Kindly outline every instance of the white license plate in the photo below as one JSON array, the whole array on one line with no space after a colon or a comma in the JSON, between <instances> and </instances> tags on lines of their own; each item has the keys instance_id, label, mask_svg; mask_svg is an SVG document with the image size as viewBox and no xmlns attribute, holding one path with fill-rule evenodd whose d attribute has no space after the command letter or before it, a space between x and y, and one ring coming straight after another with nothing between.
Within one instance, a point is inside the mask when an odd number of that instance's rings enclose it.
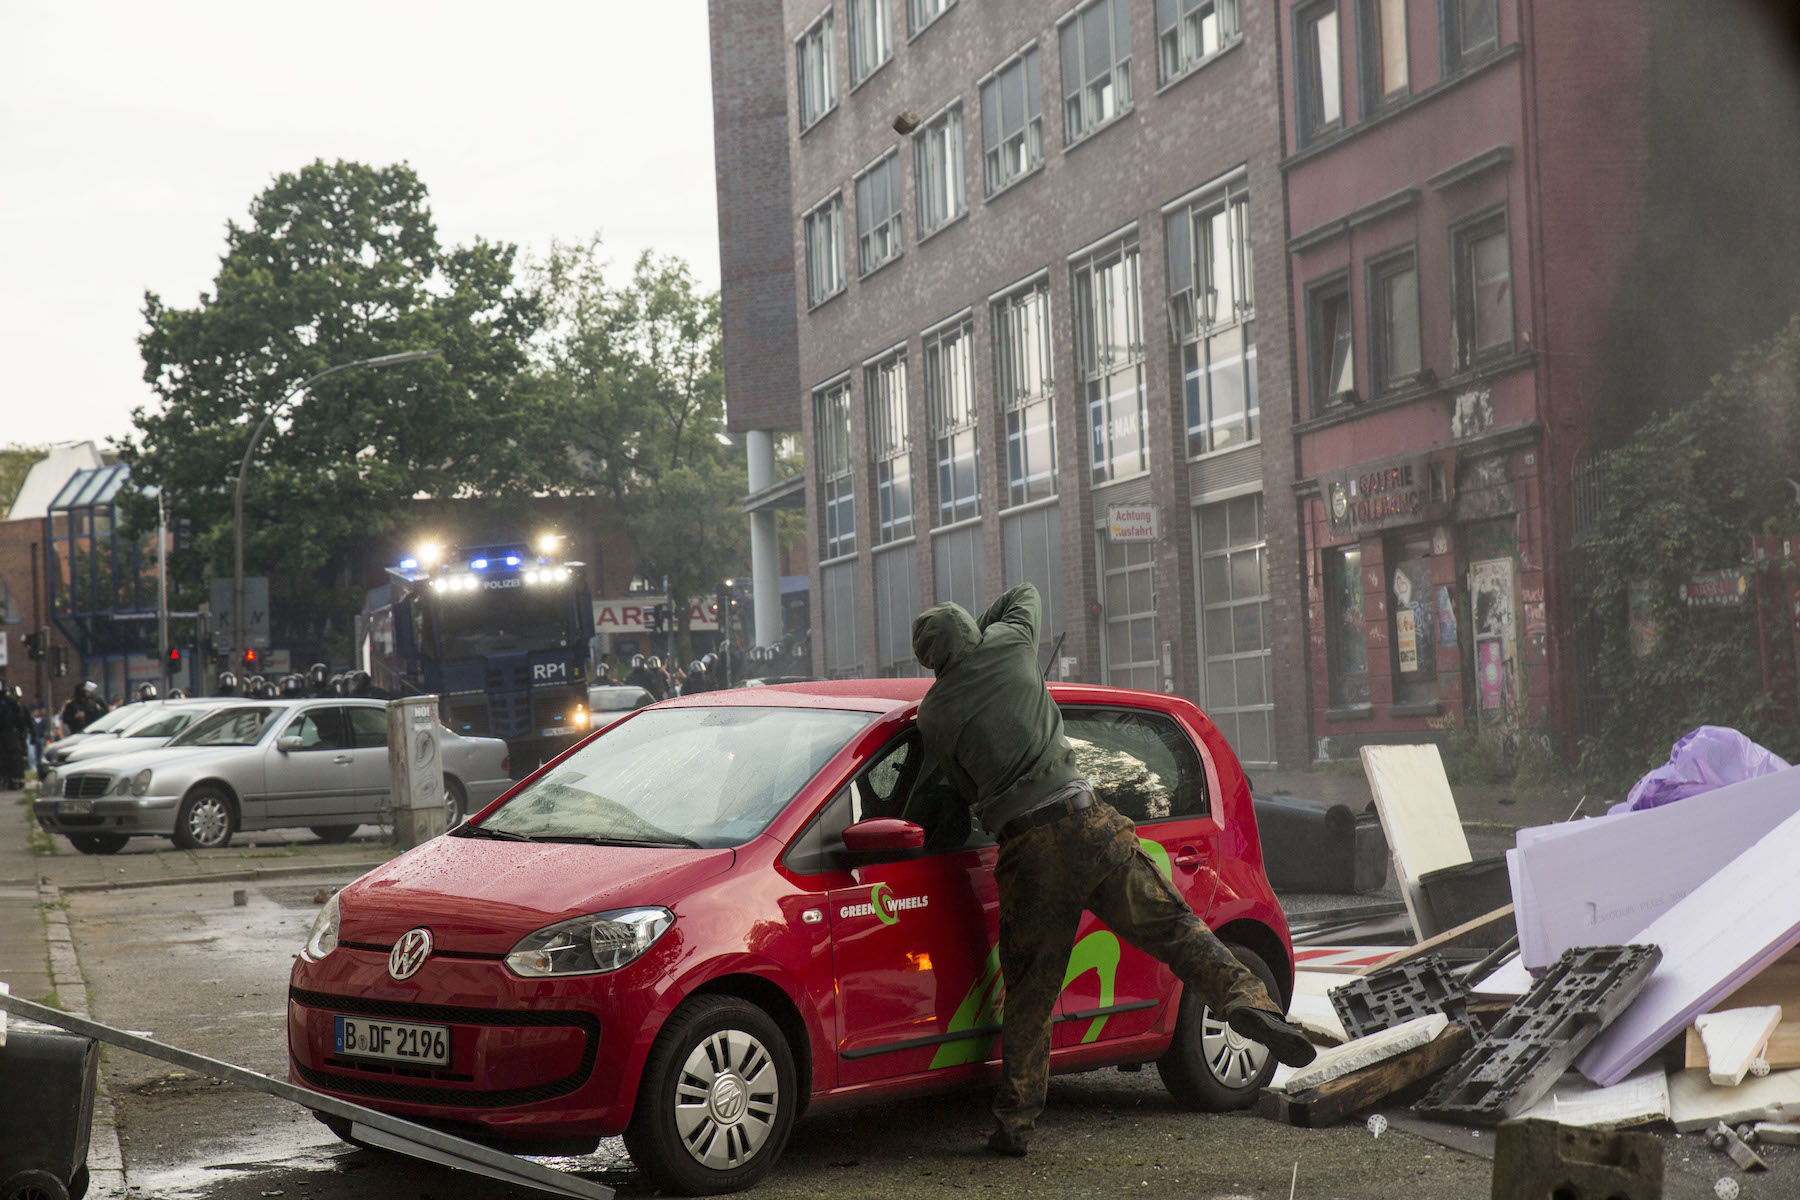
<instances>
[{"instance_id":1,"label":"white license plate","mask_svg":"<svg viewBox=\"0 0 1800 1200\"><path fill-rule=\"evenodd\" d=\"M351 1016L335 1015L335 1047L339 1054L444 1067L450 1064L450 1035L448 1026L376 1021Z\"/></svg>"},{"instance_id":2,"label":"white license plate","mask_svg":"<svg viewBox=\"0 0 1800 1200\"><path fill-rule=\"evenodd\" d=\"M89 800L65 800L58 802L57 811L60 815L90 815L93 811L93 802Z\"/></svg>"}]
</instances>

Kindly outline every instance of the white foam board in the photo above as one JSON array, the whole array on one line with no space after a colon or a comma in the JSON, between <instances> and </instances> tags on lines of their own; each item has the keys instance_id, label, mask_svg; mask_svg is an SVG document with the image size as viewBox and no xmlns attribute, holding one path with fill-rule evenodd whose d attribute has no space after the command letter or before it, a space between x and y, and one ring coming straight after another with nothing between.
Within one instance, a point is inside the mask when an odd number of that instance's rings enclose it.
<instances>
[{"instance_id":1,"label":"white foam board","mask_svg":"<svg viewBox=\"0 0 1800 1200\"><path fill-rule=\"evenodd\" d=\"M1472 986L1471 991L1478 996L1511 998L1516 999L1529 991L1536 981L1525 968L1518 958L1514 957Z\"/></svg>"},{"instance_id":2,"label":"white foam board","mask_svg":"<svg viewBox=\"0 0 1800 1200\"><path fill-rule=\"evenodd\" d=\"M1423 938L1438 931L1427 929L1421 918L1422 907L1417 880L1432 871L1469 863L1471 855L1437 747L1429 744L1406 746L1363 746L1360 752L1371 791L1390 849L1403 898L1416 935Z\"/></svg>"},{"instance_id":3,"label":"white foam board","mask_svg":"<svg viewBox=\"0 0 1800 1200\"><path fill-rule=\"evenodd\" d=\"M1668 1078L1671 1121L1679 1132L1687 1132L1705 1128L1720 1120L1733 1125L1745 1121L1763 1120L1780 1122L1800 1119L1800 1070L1776 1072L1764 1077L1751 1077L1736 1087L1721 1087L1711 1083L1705 1070L1691 1069L1671 1073Z\"/></svg>"},{"instance_id":4,"label":"white foam board","mask_svg":"<svg viewBox=\"0 0 1800 1200\"><path fill-rule=\"evenodd\" d=\"M1620 1083L1606 1088L1596 1087L1573 1071L1565 1074L1546 1096L1519 1116L1545 1119L1572 1126L1619 1128L1668 1119L1670 1096L1667 1076L1659 1065L1650 1065L1642 1068Z\"/></svg>"},{"instance_id":5,"label":"white foam board","mask_svg":"<svg viewBox=\"0 0 1800 1200\"><path fill-rule=\"evenodd\" d=\"M1449 1018L1440 1012L1408 1020L1399 1025L1364 1036L1320 1052L1312 1063L1295 1071L1286 1079L1285 1088L1290 1092L1304 1091L1428 1043L1435 1039L1449 1024Z\"/></svg>"},{"instance_id":6,"label":"white foam board","mask_svg":"<svg viewBox=\"0 0 1800 1200\"><path fill-rule=\"evenodd\" d=\"M1657 944L1663 955L1647 986L1629 1007L1598 1035L1575 1064L1591 1081L1608 1086L1622 1079L1700 1014L1711 1009L1749 979L1800 942L1800 814L1788 818L1668 910L1632 940Z\"/></svg>"},{"instance_id":7,"label":"white foam board","mask_svg":"<svg viewBox=\"0 0 1800 1200\"><path fill-rule=\"evenodd\" d=\"M1780 1023L1783 1009L1779 1006L1757 1006L1722 1010L1697 1016L1694 1023L1707 1055L1709 1080L1716 1085L1733 1087L1742 1082L1753 1061L1762 1056L1775 1029Z\"/></svg>"},{"instance_id":8,"label":"white foam board","mask_svg":"<svg viewBox=\"0 0 1800 1200\"><path fill-rule=\"evenodd\" d=\"M1302 969L1295 973L1295 989L1288 1015L1289 1021L1308 1033L1335 1045L1350 1039L1328 996L1329 989L1343 984L1345 976Z\"/></svg>"},{"instance_id":9,"label":"white foam board","mask_svg":"<svg viewBox=\"0 0 1800 1200\"><path fill-rule=\"evenodd\" d=\"M1522 961L1532 973L1541 973L1570 947L1629 943L1666 912L1788 818L1800 812L1800 767L1793 767L1653 809L1521 830L1508 857Z\"/></svg>"}]
</instances>

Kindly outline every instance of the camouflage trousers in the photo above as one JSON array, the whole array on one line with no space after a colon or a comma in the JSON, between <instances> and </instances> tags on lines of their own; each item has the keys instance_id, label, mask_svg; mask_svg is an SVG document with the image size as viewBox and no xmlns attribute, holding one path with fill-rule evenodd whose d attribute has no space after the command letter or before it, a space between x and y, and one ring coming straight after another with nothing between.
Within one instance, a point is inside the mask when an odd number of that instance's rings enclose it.
<instances>
[{"instance_id":1,"label":"camouflage trousers","mask_svg":"<svg viewBox=\"0 0 1800 1200\"><path fill-rule=\"evenodd\" d=\"M1166 964L1218 1014L1242 1005L1280 1012L1259 979L1243 966L1193 912L1168 880L1139 847L1133 822L1098 800L1091 806L1004 842L995 868L999 905L999 955L1006 986L1002 1023L1002 1077L992 1107L999 1128L1023 1141L1043 1110L1048 1086L1052 1017L1083 912L1090 911L1125 941Z\"/></svg>"}]
</instances>

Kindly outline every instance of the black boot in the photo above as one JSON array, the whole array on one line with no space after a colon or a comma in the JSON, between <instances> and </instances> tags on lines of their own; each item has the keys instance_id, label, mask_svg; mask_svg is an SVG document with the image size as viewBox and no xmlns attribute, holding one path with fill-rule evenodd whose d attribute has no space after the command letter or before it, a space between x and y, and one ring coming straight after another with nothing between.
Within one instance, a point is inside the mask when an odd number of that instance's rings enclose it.
<instances>
[{"instance_id":1,"label":"black boot","mask_svg":"<svg viewBox=\"0 0 1800 1200\"><path fill-rule=\"evenodd\" d=\"M1311 1063L1316 1056L1316 1050L1303 1033L1287 1022L1280 1014L1243 1005L1227 1012L1227 1022L1230 1028L1242 1036L1265 1045L1280 1062L1291 1067L1300 1067Z\"/></svg>"},{"instance_id":2,"label":"black boot","mask_svg":"<svg viewBox=\"0 0 1800 1200\"><path fill-rule=\"evenodd\" d=\"M996 1127L987 1143L987 1149L996 1154L1011 1157L1024 1157L1027 1153L1027 1140L1025 1135L1013 1133L1001 1127Z\"/></svg>"}]
</instances>

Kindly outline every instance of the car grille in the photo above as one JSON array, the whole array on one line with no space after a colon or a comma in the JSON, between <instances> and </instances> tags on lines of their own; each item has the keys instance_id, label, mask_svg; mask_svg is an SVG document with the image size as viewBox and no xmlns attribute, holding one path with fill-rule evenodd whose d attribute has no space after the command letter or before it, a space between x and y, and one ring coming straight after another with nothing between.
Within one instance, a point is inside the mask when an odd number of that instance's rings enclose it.
<instances>
[{"instance_id":1,"label":"car grille","mask_svg":"<svg viewBox=\"0 0 1800 1200\"><path fill-rule=\"evenodd\" d=\"M529 1087L480 1091L401 1083L332 1071L322 1071L294 1062L301 1077L314 1088L379 1099L453 1107L504 1107L536 1103L566 1095L578 1089L591 1073L598 1051L600 1028L598 1019L589 1013L575 1011L474 1009L455 1006L407 1003L341 996L290 988L289 1001L310 1008L335 1012L412 1021L501 1026L563 1026L580 1028L584 1034L584 1052L575 1070L564 1078ZM345 1069L392 1075L384 1064L371 1068L330 1059L332 1065Z\"/></svg>"},{"instance_id":2,"label":"car grille","mask_svg":"<svg viewBox=\"0 0 1800 1200\"><path fill-rule=\"evenodd\" d=\"M92 799L104 796L113 782L113 776L90 773L78 773L63 777L61 795L66 798L75 799Z\"/></svg>"}]
</instances>

